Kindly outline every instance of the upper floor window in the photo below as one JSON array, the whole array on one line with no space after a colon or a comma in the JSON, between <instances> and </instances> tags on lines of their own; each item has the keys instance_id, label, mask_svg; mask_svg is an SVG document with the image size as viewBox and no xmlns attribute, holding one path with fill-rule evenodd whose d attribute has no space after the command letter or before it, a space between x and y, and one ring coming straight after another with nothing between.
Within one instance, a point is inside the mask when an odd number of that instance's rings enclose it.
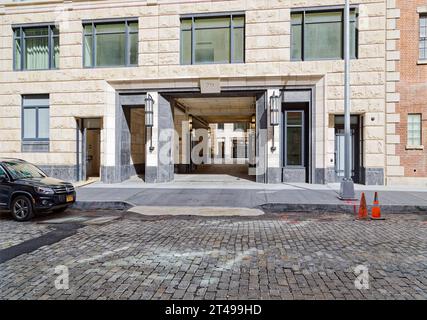
<instances>
[{"instance_id":1,"label":"upper floor window","mask_svg":"<svg viewBox=\"0 0 427 320\"><path fill-rule=\"evenodd\" d=\"M421 114L408 114L408 145L411 146L420 146L422 142L421 141L421 121L422 119Z\"/></svg>"},{"instance_id":2,"label":"upper floor window","mask_svg":"<svg viewBox=\"0 0 427 320\"><path fill-rule=\"evenodd\" d=\"M84 23L84 67L104 67L127 66L134 66L138 65L138 23L135 19L117 22L92 22Z\"/></svg>"},{"instance_id":3,"label":"upper floor window","mask_svg":"<svg viewBox=\"0 0 427 320\"><path fill-rule=\"evenodd\" d=\"M22 97L22 136L23 140L49 140L49 95L28 95Z\"/></svg>"},{"instance_id":4,"label":"upper floor window","mask_svg":"<svg viewBox=\"0 0 427 320\"><path fill-rule=\"evenodd\" d=\"M14 70L39 70L54 69L58 68L59 62L59 30L53 25L49 25L45 26L33 26L29 27L21 26L13 28L13 41L14 53L13 57L14 61Z\"/></svg>"},{"instance_id":5,"label":"upper floor window","mask_svg":"<svg viewBox=\"0 0 427 320\"><path fill-rule=\"evenodd\" d=\"M427 15L424 15L420 16L420 43L419 41L420 58L422 60L427 60Z\"/></svg>"},{"instance_id":6,"label":"upper floor window","mask_svg":"<svg viewBox=\"0 0 427 320\"><path fill-rule=\"evenodd\" d=\"M240 123L234 123L233 126L233 130L236 131L246 131L247 129L247 125L246 123L242 123L238 122Z\"/></svg>"},{"instance_id":7,"label":"upper floor window","mask_svg":"<svg viewBox=\"0 0 427 320\"><path fill-rule=\"evenodd\" d=\"M231 15L212 17L197 17L181 18L181 64L197 64L230 63L243 63L245 58L245 18L242 14L237 15L231 14Z\"/></svg>"},{"instance_id":8,"label":"upper floor window","mask_svg":"<svg viewBox=\"0 0 427 320\"><path fill-rule=\"evenodd\" d=\"M218 123L218 130L224 130L224 123Z\"/></svg>"},{"instance_id":9,"label":"upper floor window","mask_svg":"<svg viewBox=\"0 0 427 320\"><path fill-rule=\"evenodd\" d=\"M292 12L291 17L291 59L299 61L304 60L340 59L344 58L344 10L320 11L315 10L298 11ZM358 35L357 20L357 13L355 9L351 9L350 16L350 50L352 58L357 58Z\"/></svg>"}]
</instances>

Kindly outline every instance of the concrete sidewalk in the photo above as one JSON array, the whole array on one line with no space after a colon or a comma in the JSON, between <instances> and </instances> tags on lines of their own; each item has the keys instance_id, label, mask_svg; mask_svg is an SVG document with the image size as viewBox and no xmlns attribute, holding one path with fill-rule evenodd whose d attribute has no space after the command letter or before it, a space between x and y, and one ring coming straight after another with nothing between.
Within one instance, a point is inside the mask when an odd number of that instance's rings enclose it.
<instances>
[{"instance_id":1,"label":"concrete sidewalk","mask_svg":"<svg viewBox=\"0 0 427 320\"><path fill-rule=\"evenodd\" d=\"M269 185L252 183L234 183L230 184L218 183L171 183L151 185L140 183L125 183L110 185L97 183L77 189L77 199L76 208L93 209L123 209L137 206L168 207L196 207L261 208L265 211L273 212L292 211L318 211L353 212L355 203L338 200L339 184L326 185L292 184ZM386 213L427 212L427 189L412 189L404 187L396 188L380 186L375 187L356 185L356 197L360 198L361 193L365 191L368 205L372 203L375 190L379 192L381 206Z\"/></svg>"}]
</instances>

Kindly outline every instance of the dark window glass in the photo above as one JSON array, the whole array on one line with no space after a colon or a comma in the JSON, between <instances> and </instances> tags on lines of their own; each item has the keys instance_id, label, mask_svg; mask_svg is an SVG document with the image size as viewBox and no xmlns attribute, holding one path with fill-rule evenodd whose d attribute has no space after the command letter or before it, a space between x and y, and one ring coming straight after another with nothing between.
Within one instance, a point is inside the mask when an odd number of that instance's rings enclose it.
<instances>
[{"instance_id":1,"label":"dark window glass","mask_svg":"<svg viewBox=\"0 0 427 320\"><path fill-rule=\"evenodd\" d=\"M343 10L336 10L334 11L300 11L291 14L291 60L342 59L344 50L344 37ZM351 58L357 58L357 14L355 10L351 10L350 17L350 42Z\"/></svg>"},{"instance_id":2,"label":"dark window glass","mask_svg":"<svg viewBox=\"0 0 427 320\"><path fill-rule=\"evenodd\" d=\"M221 17L206 17L186 18L181 20L181 64L196 64L219 63L240 63L244 62L245 41L245 20L244 16L230 16Z\"/></svg>"},{"instance_id":3,"label":"dark window glass","mask_svg":"<svg viewBox=\"0 0 427 320\"><path fill-rule=\"evenodd\" d=\"M303 166L303 152L304 148L303 133L304 133L303 112L299 111L291 112L293 111L287 111L285 114L285 125L286 143L285 166Z\"/></svg>"},{"instance_id":4,"label":"dark window glass","mask_svg":"<svg viewBox=\"0 0 427 320\"><path fill-rule=\"evenodd\" d=\"M7 178L7 175L3 168L0 166L0 178Z\"/></svg>"},{"instance_id":5,"label":"dark window glass","mask_svg":"<svg viewBox=\"0 0 427 320\"><path fill-rule=\"evenodd\" d=\"M30 96L22 96L22 138L25 140L49 140L49 96L45 95L32 95Z\"/></svg>"},{"instance_id":6,"label":"dark window glass","mask_svg":"<svg viewBox=\"0 0 427 320\"><path fill-rule=\"evenodd\" d=\"M39 178L43 178L47 176L40 170L40 169L33 165L29 163L13 162L5 162L4 165L10 173L12 175L13 179L24 179Z\"/></svg>"},{"instance_id":7,"label":"dark window glass","mask_svg":"<svg viewBox=\"0 0 427 320\"><path fill-rule=\"evenodd\" d=\"M125 22L103 23L89 23L84 25L84 40L83 45L84 67L103 67L126 66L134 66L138 64L138 22L134 21L123 21Z\"/></svg>"},{"instance_id":8,"label":"dark window glass","mask_svg":"<svg viewBox=\"0 0 427 320\"><path fill-rule=\"evenodd\" d=\"M247 129L247 124L245 123L234 123L234 131L246 131Z\"/></svg>"}]
</instances>

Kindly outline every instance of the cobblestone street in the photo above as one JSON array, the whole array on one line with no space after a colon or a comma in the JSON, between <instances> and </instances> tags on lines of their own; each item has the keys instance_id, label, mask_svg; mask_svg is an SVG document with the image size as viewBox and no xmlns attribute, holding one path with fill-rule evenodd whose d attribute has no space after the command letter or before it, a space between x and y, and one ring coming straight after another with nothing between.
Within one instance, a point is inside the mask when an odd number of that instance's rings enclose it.
<instances>
[{"instance_id":1,"label":"cobblestone street","mask_svg":"<svg viewBox=\"0 0 427 320\"><path fill-rule=\"evenodd\" d=\"M306 214L292 214L245 218L155 217L148 218L122 213L108 213L120 219L98 224L86 224L74 234L55 243L21 255L0 264L0 298L5 299L367 299L427 299L427 217L423 215L389 215L385 221L354 221L350 215ZM4 216L0 221L0 246L2 250L54 230L56 224L37 224L40 220L19 224ZM369 289L355 289L356 276L355 268L361 264L369 268ZM69 267L69 290L56 290L55 284L57 266Z\"/></svg>"}]
</instances>

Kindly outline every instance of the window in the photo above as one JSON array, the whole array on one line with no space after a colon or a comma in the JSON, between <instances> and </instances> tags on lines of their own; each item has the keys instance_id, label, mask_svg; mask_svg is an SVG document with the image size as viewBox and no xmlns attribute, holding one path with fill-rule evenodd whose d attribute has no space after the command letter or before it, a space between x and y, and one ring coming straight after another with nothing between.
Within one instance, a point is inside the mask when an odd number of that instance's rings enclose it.
<instances>
[{"instance_id":1,"label":"window","mask_svg":"<svg viewBox=\"0 0 427 320\"><path fill-rule=\"evenodd\" d=\"M3 168L0 166L0 178L6 178L6 180L8 176L7 175Z\"/></svg>"},{"instance_id":2,"label":"window","mask_svg":"<svg viewBox=\"0 0 427 320\"><path fill-rule=\"evenodd\" d=\"M88 23L84 23L84 41L83 45L84 67L103 67L126 66L134 66L138 65L138 22L135 20L126 20L126 21L102 23L92 22Z\"/></svg>"},{"instance_id":3,"label":"window","mask_svg":"<svg viewBox=\"0 0 427 320\"><path fill-rule=\"evenodd\" d=\"M420 43L419 41L420 58L422 60L427 60L427 15L424 15L420 16Z\"/></svg>"},{"instance_id":4,"label":"window","mask_svg":"<svg viewBox=\"0 0 427 320\"><path fill-rule=\"evenodd\" d=\"M248 157L247 153L248 153L247 147L247 143L246 139L238 138L234 138L233 141L232 151L233 155L233 159L244 159Z\"/></svg>"},{"instance_id":5,"label":"window","mask_svg":"<svg viewBox=\"0 0 427 320\"><path fill-rule=\"evenodd\" d=\"M304 132L304 111L285 111L285 133L286 137L285 146L285 166L304 166L304 157L303 153L304 151L304 140L303 136Z\"/></svg>"},{"instance_id":6,"label":"window","mask_svg":"<svg viewBox=\"0 0 427 320\"><path fill-rule=\"evenodd\" d=\"M291 59L299 61L304 60L344 59L344 14L343 10L337 10L333 11L296 11L291 14ZM352 58L357 58L357 45L358 41L357 18L357 13L355 9L352 9L350 15L350 48Z\"/></svg>"},{"instance_id":7,"label":"window","mask_svg":"<svg viewBox=\"0 0 427 320\"><path fill-rule=\"evenodd\" d=\"M421 123L422 117L421 119L421 114L409 114L408 117L408 145L411 146L421 146L422 143L421 138Z\"/></svg>"},{"instance_id":8,"label":"window","mask_svg":"<svg viewBox=\"0 0 427 320\"><path fill-rule=\"evenodd\" d=\"M247 129L247 124L245 123L234 123L234 129L232 130L237 131L246 131Z\"/></svg>"},{"instance_id":9,"label":"window","mask_svg":"<svg viewBox=\"0 0 427 320\"><path fill-rule=\"evenodd\" d=\"M181 19L181 64L198 64L221 63L244 63L245 41L245 17L242 15L228 15L217 17L194 17Z\"/></svg>"},{"instance_id":10,"label":"window","mask_svg":"<svg viewBox=\"0 0 427 320\"><path fill-rule=\"evenodd\" d=\"M22 136L23 140L32 141L49 141L49 96L45 95L33 95L31 96L23 96L22 107Z\"/></svg>"},{"instance_id":11,"label":"window","mask_svg":"<svg viewBox=\"0 0 427 320\"><path fill-rule=\"evenodd\" d=\"M47 25L49 26L27 27L13 27L14 65L14 70L37 70L56 69L59 65L59 31L54 25Z\"/></svg>"},{"instance_id":12,"label":"window","mask_svg":"<svg viewBox=\"0 0 427 320\"><path fill-rule=\"evenodd\" d=\"M224 123L218 123L218 130L224 130Z\"/></svg>"}]
</instances>

